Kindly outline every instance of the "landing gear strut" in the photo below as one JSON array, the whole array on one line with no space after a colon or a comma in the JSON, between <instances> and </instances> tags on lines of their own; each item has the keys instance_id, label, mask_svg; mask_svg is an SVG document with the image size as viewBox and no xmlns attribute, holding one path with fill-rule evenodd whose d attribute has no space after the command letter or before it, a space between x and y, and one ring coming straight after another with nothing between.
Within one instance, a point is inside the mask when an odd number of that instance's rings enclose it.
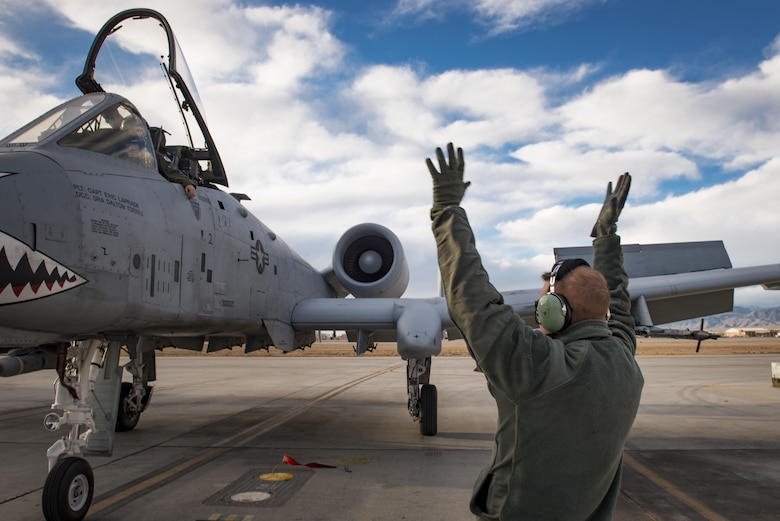
<instances>
[{"instance_id":1,"label":"landing gear strut","mask_svg":"<svg viewBox=\"0 0 780 521\"><path fill-rule=\"evenodd\" d=\"M430 378L431 358L421 359L408 359L407 364L408 407L411 417L420 423L420 433L425 436L434 436L437 432L437 390L435 385L429 383Z\"/></svg>"},{"instance_id":2,"label":"landing gear strut","mask_svg":"<svg viewBox=\"0 0 780 521\"><path fill-rule=\"evenodd\" d=\"M58 378L56 386L55 400L51 407L52 411L44 418L44 425L50 432L64 429L68 432L47 450L49 472L44 486L42 498L42 510L47 521L80 521L85 517L92 501L94 486L94 478L92 470L84 455L110 455L113 447L114 423L116 419L121 373L118 366L121 347L119 342L105 342L100 339L58 344L56 368Z\"/></svg>"},{"instance_id":3,"label":"landing gear strut","mask_svg":"<svg viewBox=\"0 0 780 521\"><path fill-rule=\"evenodd\" d=\"M94 479L91 467L83 456L88 455L111 456L115 431L132 430L137 424L141 414L149 404L153 388L147 383L155 380L154 338L127 338L130 362L124 366L133 375L133 383L122 383L122 370L119 365L122 341L94 339L58 344L56 368L58 378L52 411L44 418L44 426L51 431L66 429L67 434L55 442L47 451L49 471L43 492L42 508L47 521L81 521L86 515L93 497Z\"/></svg>"},{"instance_id":4,"label":"landing gear strut","mask_svg":"<svg viewBox=\"0 0 780 521\"><path fill-rule=\"evenodd\" d=\"M79 521L85 517L91 503L94 487L92 468L83 456L90 436L96 429L92 408L88 400L98 374L105 365L107 348L101 341L90 340L85 342L63 343L58 346L56 367L58 378L55 399L52 409L62 411L49 413L43 421L47 430L56 431L63 427L69 428L68 434L57 441L48 449L49 471L43 491L42 508L46 521Z\"/></svg>"}]
</instances>

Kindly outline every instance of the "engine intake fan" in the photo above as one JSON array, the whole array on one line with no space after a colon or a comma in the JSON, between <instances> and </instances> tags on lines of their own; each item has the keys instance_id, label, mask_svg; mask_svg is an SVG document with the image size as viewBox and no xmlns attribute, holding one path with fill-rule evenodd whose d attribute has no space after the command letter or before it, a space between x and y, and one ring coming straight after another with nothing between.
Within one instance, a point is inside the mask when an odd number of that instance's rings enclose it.
<instances>
[{"instance_id":1,"label":"engine intake fan","mask_svg":"<svg viewBox=\"0 0 780 521\"><path fill-rule=\"evenodd\" d=\"M355 226L346 231L336 245L333 256L333 270L340 283L356 298L367 298L376 297L397 298L402 296L408 285L409 275L408 267L401 243L395 234L385 227L374 223L364 223Z\"/></svg>"}]
</instances>

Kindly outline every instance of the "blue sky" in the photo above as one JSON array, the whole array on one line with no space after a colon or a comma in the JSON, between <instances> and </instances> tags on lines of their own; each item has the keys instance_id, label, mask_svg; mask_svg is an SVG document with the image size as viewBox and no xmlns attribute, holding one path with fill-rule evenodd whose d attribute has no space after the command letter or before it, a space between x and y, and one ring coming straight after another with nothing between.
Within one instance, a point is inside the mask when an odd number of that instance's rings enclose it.
<instances>
[{"instance_id":1,"label":"blue sky","mask_svg":"<svg viewBox=\"0 0 780 521\"><path fill-rule=\"evenodd\" d=\"M606 184L625 171L633 172L634 185L619 227L624 243L642 243L723 240L735 266L780 263L780 246L775 239L780 222L780 213L774 208L780 192L780 3L767 0L726 1L660 0L353 0L294 3L218 0L164 0L153 4L170 22L187 56L234 191L249 194L248 207L316 267L327 268L337 238L354 223L372 221L392 228L404 243L411 271L410 296L431 296L436 284L435 246L429 228L430 180L423 160L449 141L464 148L471 187L464 201L492 281L502 289L538 287L538 275L552 264L552 247L588 245L590 228L600 206ZM54 105L78 94L74 82L96 31L116 12L145 4L115 0L99 3L83 0L0 0L0 101L3 107L0 135L7 134ZM165 99L147 94L145 80L129 78L124 85L103 85L130 98L152 124ZM755 288L737 291L736 305L780 306L780 294Z\"/></svg>"},{"instance_id":2,"label":"blue sky","mask_svg":"<svg viewBox=\"0 0 780 521\"><path fill-rule=\"evenodd\" d=\"M763 50L776 36L780 7L774 2L713 0L706 3L694 0L621 1L570 2L580 7L570 12L556 10L544 19L532 18L514 30L497 28L489 17L481 18L465 7L469 2L430 2L431 18L412 13L394 17L384 24L377 23L378 14L392 13L398 2L321 2L317 4L333 9L338 13L334 34L357 47L363 58L372 62L397 63L419 60L432 71L440 72L451 68L540 67L574 67L586 62L602 64L605 75L638 67L676 69L684 80L698 80L751 69L763 56Z\"/></svg>"}]
</instances>

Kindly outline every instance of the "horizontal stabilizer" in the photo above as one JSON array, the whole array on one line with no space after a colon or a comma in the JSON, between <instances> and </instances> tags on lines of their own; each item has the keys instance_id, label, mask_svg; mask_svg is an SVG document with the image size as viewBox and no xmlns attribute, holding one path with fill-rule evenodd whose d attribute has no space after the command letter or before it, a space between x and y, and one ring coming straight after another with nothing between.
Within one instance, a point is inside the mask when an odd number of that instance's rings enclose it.
<instances>
[{"instance_id":1,"label":"horizontal stabilizer","mask_svg":"<svg viewBox=\"0 0 780 521\"><path fill-rule=\"evenodd\" d=\"M632 312L638 326L650 326L733 311L734 288L761 284L766 289L780 289L780 265L771 265L733 268L722 241L709 241L647 245L623 245L624 263L630 279L628 289L632 299ZM593 247L555 248L556 260L580 257L590 262L593 258Z\"/></svg>"}]
</instances>

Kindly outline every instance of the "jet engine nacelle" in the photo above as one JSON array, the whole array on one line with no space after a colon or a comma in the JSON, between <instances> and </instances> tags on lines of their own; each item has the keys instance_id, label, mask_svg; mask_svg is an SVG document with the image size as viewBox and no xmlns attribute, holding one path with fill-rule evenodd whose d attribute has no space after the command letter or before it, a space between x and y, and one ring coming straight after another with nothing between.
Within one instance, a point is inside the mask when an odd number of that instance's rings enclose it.
<instances>
[{"instance_id":1,"label":"jet engine nacelle","mask_svg":"<svg viewBox=\"0 0 780 521\"><path fill-rule=\"evenodd\" d=\"M407 287L409 279L409 271L401 243L395 234L385 227L375 223L364 223L354 226L345 232L336 245L333 256L333 270L337 278L347 291L357 298L369 298L374 297L397 298L402 296Z\"/></svg>"}]
</instances>

